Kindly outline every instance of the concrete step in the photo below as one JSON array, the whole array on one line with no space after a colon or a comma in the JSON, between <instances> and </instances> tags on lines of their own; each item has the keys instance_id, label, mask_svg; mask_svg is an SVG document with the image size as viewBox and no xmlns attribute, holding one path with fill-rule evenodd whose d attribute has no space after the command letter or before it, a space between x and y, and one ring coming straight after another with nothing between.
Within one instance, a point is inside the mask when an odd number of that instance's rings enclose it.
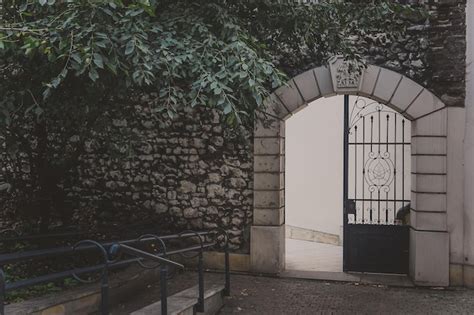
<instances>
[{"instance_id":1,"label":"concrete step","mask_svg":"<svg viewBox=\"0 0 474 315\"><path fill-rule=\"evenodd\" d=\"M173 295L168 297L167 301L168 305L168 315L192 315L197 314L214 315L221 309L224 303L224 285L210 284L205 286L204 297L204 307L205 311L201 313L196 312L195 307L198 302L197 300L198 296L198 287L197 285ZM130 314L133 315L156 315L161 313L161 302L159 301L145 307Z\"/></svg>"}]
</instances>

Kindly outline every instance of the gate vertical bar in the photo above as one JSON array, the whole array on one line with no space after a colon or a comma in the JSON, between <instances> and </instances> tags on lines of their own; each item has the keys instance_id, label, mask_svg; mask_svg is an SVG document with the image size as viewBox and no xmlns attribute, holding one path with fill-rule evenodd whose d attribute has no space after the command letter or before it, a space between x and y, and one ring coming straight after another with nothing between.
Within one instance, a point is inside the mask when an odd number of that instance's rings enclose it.
<instances>
[{"instance_id":1,"label":"gate vertical bar","mask_svg":"<svg viewBox=\"0 0 474 315\"><path fill-rule=\"evenodd\" d=\"M401 144L402 150L402 198L400 199L405 200L406 200L405 193L405 119L403 119L402 122L402 146ZM402 201L402 209L405 205L405 201Z\"/></svg>"},{"instance_id":2,"label":"gate vertical bar","mask_svg":"<svg viewBox=\"0 0 474 315\"><path fill-rule=\"evenodd\" d=\"M355 201L358 197L357 196L357 147L358 149L357 142L357 126L358 125L354 126L354 144L355 142L354 149L354 165L353 163L354 169L354 199ZM355 204L354 207L355 207L354 218L354 224L357 224L357 209L356 205L358 204Z\"/></svg>"},{"instance_id":3,"label":"gate vertical bar","mask_svg":"<svg viewBox=\"0 0 474 315\"><path fill-rule=\"evenodd\" d=\"M348 263L347 259L348 257L347 253L348 249L348 235L347 231L348 227L348 190L349 180L348 176L349 160L349 95L344 95L344 115L343 138L343 271L347 271Z\"/></svg>"},{"instance_id":4,"label":"gate vertical bar","mask_svg":"<svg viewBox=\"0 0 474 315\"><path fill-rule=\"evenodd\" d=\"M397 190L397 145L395 144L394 147L394 170L393 168L394 183L393 187L394 187L393 191L394 207L394 217L393 219L395 224L397 217L397 200L396 202L397 196L396 192ZM397 115L398 114L394 113L394 143L396 143L397 143Z\"/></svg>"},{"instance_id":5,"label":"gate vertical bar","mask_svg":"<svg viewBox=\"0 0 474 315\"><path fill-rule=\"evenodd\" d=\"M362 169L363 167L362 176L362 224L366 223L365 216L365 178L366 174L365 165L364 161L366 157L365 152L365 145L366 147L365 138L365 116L361 119L363 119L363 126L362 145Z\"/></svg>"},{"instance_id":6,"label":"gate vertical bar","mask_svg":"<svg viewBox=\"0 0 474 315\"><path fill-rule=\"evenodd\" d=\"M386 154L389 158L390 155L389 148L389 114L387 114L386 117ZM386 200L385 219L385 224L389 224L389 190L387 190L386 193Z\"/></svg>"},{"instance_id":7,"label":"gate vertical bar","mask_svg":"<svg viewBox=\"0 0 474 315\"><path fill-rule=\"evenodd\" d=\"M381 141L382 143L381 136L381 109L378 109L378 153L378 157L382 156L381 155ZM381 194L380 189L381 188L377 189L378 210L377 219L377 224L380 224L381 222L380 218L381 216Z\"/></svg>"}]
</instances>

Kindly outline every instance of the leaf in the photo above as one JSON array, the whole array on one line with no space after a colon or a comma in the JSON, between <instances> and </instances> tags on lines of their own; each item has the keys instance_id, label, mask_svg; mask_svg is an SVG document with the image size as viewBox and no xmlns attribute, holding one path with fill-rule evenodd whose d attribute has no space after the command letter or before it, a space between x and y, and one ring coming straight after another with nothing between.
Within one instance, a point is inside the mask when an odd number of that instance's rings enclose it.
<instances>
[{"instance_id":1,"label":"leaf","mask_svg":"<svg viewBox=\"0 0 474 315\"><path fill-rule=\"evenodd\" d=\"M246 77L247 77L247 72L242 71L238 73L240 78L242 79Z\"/></svg>"},{"instance_id":2,"label":"leaf","mask_svg":"<svg viewBox=\"0 0 474 315\"><path fill-rule=\"evenodd\" d=\"M47 3L47 0L39 0L40 5L43 6Z\"/></svg>"},{"instance_id":3,"label":"leaf","mask_svg":"<svg viewBox=\"0 0 474 315\"><path fill-rule=\"evenodd\" d=\"M79 64L83 63L82 62L82 60L79 54L77 53L72 53L71 56L71 58Z\"/></svg>"},{"instance_id":4,"label":"leaf","mask_svg":"<svg viewBox=\"0 0 474 315\"><path fill-rule=\"evenodd\" d=\"M95 42L95 45L102 48L106 48L107 46L107 42L103 41L99 41Z\"/></svg>"},{"instance_id":5,"label":"leaf","mask_svg":"<svg viewBox=\"0 0 474 315\"><path fill-rule=\"evenodd\" d=\"M95 65L99 68L103 69L104 67L104 65L102 55L98 54L99 53L94 53L93 56L93 61Z\"/></svg>"},{"instance_id":6,"label":"leaf","mask_svg":"<svg viewBox=\"0 0 474 315\"><path fill-rule=\"evenodd\" d=\"M128 42L125 48L125 55L129 55L132 54L135 48L135 43L133 39L129 41Z\"/></svg>"},{"instance_id":7,"label":"leaf","mask_svg":"<svg viewBox=\"0 0 474 315\"><path fill-rule=\"evenodd\" d=\"M90 79L94 82L99 78L99 74L98 73L95 69L96 68L91 68L89 71L88 75Z\"/></svg>"},{"instance_id":8,"label":"leaf","mask_svg":"<svg viewBox=\"0 0 474 315\"><path fill-rule=\"evenodd\" d=\"M223 113L226 115L230 113L232 111L232 107L230 103L226 103L223 109Z\"/></svg>"}]
</instances>

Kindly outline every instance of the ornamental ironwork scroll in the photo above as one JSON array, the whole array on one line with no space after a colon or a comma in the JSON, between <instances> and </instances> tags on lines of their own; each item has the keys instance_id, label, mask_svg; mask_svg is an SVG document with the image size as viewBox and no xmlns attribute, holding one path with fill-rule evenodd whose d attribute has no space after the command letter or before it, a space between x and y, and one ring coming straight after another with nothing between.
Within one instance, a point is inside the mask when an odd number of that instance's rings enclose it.
<instances>
[{"instance_id":1,"label":"ornamental ironwork scroll","mask_svg":"<svg viewBox=\"0 0 474 315\"><path fill-rule=\"evenodd\" d=\"M349 154L349 198L355 202L356 210L354 214L349 215L349 224L375 224L382 225L407 224L404 211L407 205L409 209L410 179L409 172L410 146L409 122L400 114L380 103L357 96L350 110L349 125L349 142L348 146Z\"/></svg>"}]
</instances>

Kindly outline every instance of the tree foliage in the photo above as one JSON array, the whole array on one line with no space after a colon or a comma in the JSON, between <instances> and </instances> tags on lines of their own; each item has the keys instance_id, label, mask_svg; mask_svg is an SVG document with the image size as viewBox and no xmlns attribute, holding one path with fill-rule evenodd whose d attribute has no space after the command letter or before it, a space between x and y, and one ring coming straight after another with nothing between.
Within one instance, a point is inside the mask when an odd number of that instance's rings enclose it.
<instances>
[{"instance_id":1,"label":"tree foliage","mask_svg":"<svg viewBox=\"0 0 474 315\"><path fill-rule=\"evenodd\" d=\"M84 142L109 124L106 113L124 108L124 104L146 102L151 114L161 121L174 118L184 109L199 106L218 109L228 125L249 124L270 91L284 83L287 74L291 75L307 67L323 63L332 55L341 54L350 59L361 60L359 45L374 45L395 39L405 32L408 18L422 14L418 9L387 0L369 1L339 1L317 5L304 5L263 0L4 0L0 22L0 139L6 154L2 155L3 169L9 176L8 181L29 200L48 200L38 207L47 213L56 199L64 199L62 189L84 148ZM29 169L28 181L15 177L25 167Z\"/></svg>"}]
</instances>

